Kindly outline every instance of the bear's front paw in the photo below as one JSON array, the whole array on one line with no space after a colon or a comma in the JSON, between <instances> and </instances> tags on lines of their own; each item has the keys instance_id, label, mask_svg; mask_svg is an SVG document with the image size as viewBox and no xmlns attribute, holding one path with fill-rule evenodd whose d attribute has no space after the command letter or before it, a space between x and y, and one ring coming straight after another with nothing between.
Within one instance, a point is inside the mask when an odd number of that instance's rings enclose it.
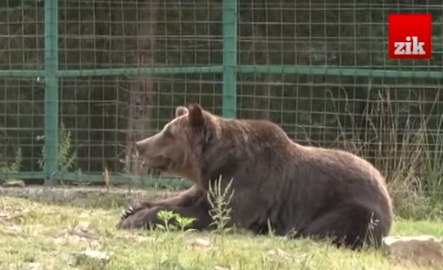
<instances>
[{"instance_id":1,"label":"bear's front paw","mask_svg":"<svg viewBox=\"0 0 443 270\"><path fill-rule=\"evenodd\" d=\"M131 206L130 206L125 209L123 209L121 213L120 220L124 220L125 219L129 216L133 214L135 211L133 207Z\"/></svg>"},{"instance_id":2,"label":"bear's front paw","mask_svg":"<svg viewBox=\"0 0 443 270\"><path fill-rule=\"evenodd\" d=\"M120 220L123 220L137 212L141 210L146 208L150 208L151 204L149 202L145 202L137 201L130 205L125 209L123 209L121 213Z\"/></svg>"}]
</instances>

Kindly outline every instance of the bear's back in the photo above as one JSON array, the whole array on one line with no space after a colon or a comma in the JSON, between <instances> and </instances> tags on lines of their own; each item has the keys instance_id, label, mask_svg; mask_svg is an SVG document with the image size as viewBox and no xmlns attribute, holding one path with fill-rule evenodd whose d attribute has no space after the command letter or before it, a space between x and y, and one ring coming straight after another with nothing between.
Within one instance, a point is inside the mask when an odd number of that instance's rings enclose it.
<instances>
[{"instance_id":1,"label":"bear's back","mask_svg":"<svg viewBox=\"0 0 443 270\"><path fill-rule=\"evenodd\" d=\"M295 155L299 155L303 156L295 159L301 174L310 175L310 180L306 179L305 185L319 186L324 189L332 190L340 196L346 199L353 197L359 198L359 200L367 196L371 201L374 195L372 194L387 196L387 191L385 179L379 171L370 163L364 159L346 151L335 149L329 149L314 147L298 146Z\"/></svg>"},{"instance_id":2,"label":"bear's back","mask_svg":"<svg viewBox=\"0 0 443 270\"><path fill-rule=\"evenodd\" d=\"M274 123L264 120L229 120L223 128L230 130L230 136L236 136L241 145L232 144L238 157L237 163L241 164L231 177L238 180L236 186L243 189L250 189L254 197L261 197L265 200L274 200L269 204L280 205L280 208L291 208L291 211L302 213L303 217L315 216L315 212L320 211L331 206L351 201L367 204L369 208L391 213L392 209L391 201L385 185L385 179L375 167L364 159L346 151L335 149L307 146L303 146L292 141L280 127Z\"/></svg>"}]
</instances>

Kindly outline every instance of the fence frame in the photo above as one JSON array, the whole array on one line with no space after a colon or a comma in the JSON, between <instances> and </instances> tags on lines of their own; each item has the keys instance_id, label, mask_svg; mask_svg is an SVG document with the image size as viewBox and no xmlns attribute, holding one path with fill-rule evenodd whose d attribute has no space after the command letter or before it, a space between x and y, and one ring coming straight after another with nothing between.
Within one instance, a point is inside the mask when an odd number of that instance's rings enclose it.
<instances>
[{"instance_id":1,"label":"fence frame","mask_svg":"<svg viewBox=\"0 0 443 270\"><path fill-rule=\"evenodd\" d=\"M60 70L58 58L58 0L45 0L44 7L44 68L39 70L0 70L0 77L23 77L44 78L45 89L44 94L44 126L45 166L43 170L38 172L0 173L0 179L12 178L25 179L45 179L45 185L54 185L56 180L66 180L96 182L102 182L101 172L96 174L92 173L83 174L75 173L64 173L57 170L58 164L57 159L58 137L58 116L59 110L58 106L59 78L68 77L93 76L138 75L146 75L222 73L223 77L223 104L223 116L232 118L236 118L237 102L237 73L311 75L320 75L370 77L395 78L424 78L443 79L443 73L436 71L409 71L374 69L361 69L336 66L268 65L237 65L237 30L238 0L222 0L223 24L223 65L202 66L122 68L70 70ZM141 178L146 185L154 185L159 184L160 179L140 176L134 176L114 172L111 176L111 183L127 183L135 178ZM161 185L188 186L185 182L174 179L161 179Z\"/></svg>"}]
</instances>

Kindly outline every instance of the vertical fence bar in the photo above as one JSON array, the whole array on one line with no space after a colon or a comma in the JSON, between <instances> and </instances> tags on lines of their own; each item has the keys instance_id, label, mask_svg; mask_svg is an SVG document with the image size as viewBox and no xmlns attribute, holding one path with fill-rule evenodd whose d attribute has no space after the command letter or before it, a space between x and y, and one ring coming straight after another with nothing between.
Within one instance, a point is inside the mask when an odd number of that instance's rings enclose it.
<instances>
[{"instance_id":1,"label":"vertical fence bar","mask_svg":"<svg viewBox=\"0 0 443 270\"><path fill-rule=\"evenodd\" d=\"M45 53L45 112L44 120L45 152L44 154L45 164L44 171L46 175L45 184L48 185L54 185L53 176L57 171L58 164L57 163L58 127L58 78L57 74L58 70L58 0L45 0L45 12L44 16L45 20L45 35L44 39Z\"/></svg>"},{"instance_id":2,"label":"vertical fence bar","mask_svg":"<svg viewBox=\"0 0 443 270\"><path fill-rule=\"evenodd\" d=\"M238 5L237 0L223 0L223 76L223 116L232 118L236 117L237 103L237 93L236 89L237 85L236 78L237 52L237 9Z\"/></svg>"}]
</instances>

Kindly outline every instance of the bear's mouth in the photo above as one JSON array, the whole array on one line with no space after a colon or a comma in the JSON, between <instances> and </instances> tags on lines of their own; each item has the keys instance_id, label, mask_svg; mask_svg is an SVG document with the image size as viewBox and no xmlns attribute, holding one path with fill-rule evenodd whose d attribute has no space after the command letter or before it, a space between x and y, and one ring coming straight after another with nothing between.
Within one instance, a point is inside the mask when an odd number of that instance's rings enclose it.
<instances>
[{"instance_id":1,"label":"bear's mouth","mask_svg":"<svg viewBox=\"0 0 443 270\"><path fill-rule=\"evenodd\" d=\"M172 165L173 165L171 160L164 158L160 158L156 159L144 159L142 162L141 166L146 168L150 171L156 173L160 173L169 172L171 169Z\"/></svg>"}]
</instances>

